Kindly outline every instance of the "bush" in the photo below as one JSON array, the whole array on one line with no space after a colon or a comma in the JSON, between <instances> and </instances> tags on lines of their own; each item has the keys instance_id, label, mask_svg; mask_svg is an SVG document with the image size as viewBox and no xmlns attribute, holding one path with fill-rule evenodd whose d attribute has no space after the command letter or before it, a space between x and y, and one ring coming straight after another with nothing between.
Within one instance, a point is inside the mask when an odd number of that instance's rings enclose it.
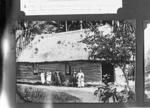
<instances>
[{"instance_id":1,"label":"bush","mask_svg":"<svg viewBox=\"0 0 150 108\"><path fill-rule=\"evenodd\" d=\"M94 96L95 94L98 98L99 102L105 103L109 103L110 97L112 101L113 102L118 103L133 102L135 101L135 93L132 91L128 91L125 87L125 89L119 92L117 92L117 87L114 86L116 85L107 85L109 86L98 87L98 89L94 91Z\"/></svg>"}]
</instances>

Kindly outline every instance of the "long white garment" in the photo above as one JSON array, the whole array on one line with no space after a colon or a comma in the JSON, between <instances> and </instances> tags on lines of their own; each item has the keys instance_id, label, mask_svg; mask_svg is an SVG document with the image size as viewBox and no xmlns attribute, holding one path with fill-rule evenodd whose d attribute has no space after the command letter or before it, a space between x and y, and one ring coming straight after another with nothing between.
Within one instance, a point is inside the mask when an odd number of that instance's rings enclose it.
<instances>
[{"instance_id":1,"label":"long white garment","mask_svg":"<svg viewBox=\"0 0 150 108\"><path fill-rule=\"evenodd\" d=\"M41 75L41 81L43 85L45 82L45 73L41 73L40 77Z\"/></svg>"},{"instance_id":2,"label":"long white garment","mask_svg":"<svg viewBox=\"0 0 150 108\"><path fill-rule=\"evenodd\" d=\"M80 72L77 74L77 79L78 83L77 81L78 87L84 87L84 73Z\"/></svg>"},{"instance_id":3,"label":"long white garment","mask_svg":"<svg viewBox=\"0 0 150 108\"><path fill-rule=\"evenodd\" d=\"M48 84L49 83L52 81L52 77L51 79L52 75L51 76L52 73L51 72L47 72L46 80Z\"/></svg>"},{"instance_id":4,"label":"long white garment","mask_svg":"<svg viewBox=\"0 0 150 108\"><path fill-rule=\"evenodd\" d=\"M84 87L84 73L81 73L81 81L80 84L81 82L81 87Z\"/></svg>"},{"instance_id":5,"label":"long white garment","mask_svg":"<svg viewBox=\"0 0 150 108\"><path fill-rule=\"evenodd\" d=\"M81 74L79 72L77 75L77 83L78 87L81 87L81 82L80 84L81 80Z\"/></svg>"}]
</instances>

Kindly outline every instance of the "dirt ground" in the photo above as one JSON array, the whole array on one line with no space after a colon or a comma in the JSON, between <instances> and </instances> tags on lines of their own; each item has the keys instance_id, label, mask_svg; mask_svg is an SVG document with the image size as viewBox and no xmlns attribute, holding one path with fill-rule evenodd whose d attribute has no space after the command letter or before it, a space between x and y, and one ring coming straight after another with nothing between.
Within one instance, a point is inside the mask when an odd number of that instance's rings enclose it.
<instances>
[{"instance_id":1,"label":"dirt ground","mask_svg":"<svg viewBox=\"0 0 150 108\"><path fill-rule=\"evenodd\" d=\"M49 91L50 92L54 91L57 92L63 92L76 97L80 99L82 103L97 103L98 101L97 97L95 96L94 95L94 91L98 88L94 87L87 87L83 88L69 87L63 87L59 86L61 87L56 86L52 86L38 85L33 85L23 84L24 87L30 87L39 88L44 90L45 89ZM16 84L19 85L23 85L21 84Z\"/></svg>"}]
</instances>

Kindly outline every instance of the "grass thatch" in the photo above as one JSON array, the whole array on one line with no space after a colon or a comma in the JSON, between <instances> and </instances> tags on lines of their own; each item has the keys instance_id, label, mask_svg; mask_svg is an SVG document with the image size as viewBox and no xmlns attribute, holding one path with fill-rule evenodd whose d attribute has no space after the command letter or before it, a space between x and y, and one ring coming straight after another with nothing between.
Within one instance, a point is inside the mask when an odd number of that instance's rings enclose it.
<instances>
[{"instance_id":1,"label":"grass thatch","mask_svg":"<svg viewBox=\"0 0 150 108\"><path fill-rule=\"evenodd\" d=\"M78 31L73 31L58 33L46 35L45 34L39 35L37 35L31 43L25 48L17 59L16 61L19 62L36 62L53 61L61 61L83 60L87 60L89 55L89 52L86 44L84 44L81 42L80 42L83 38L85 34L84 35L84 31L76 30ZM43 37L45 38L42 38Z\"/></svg>"}]
</instances>

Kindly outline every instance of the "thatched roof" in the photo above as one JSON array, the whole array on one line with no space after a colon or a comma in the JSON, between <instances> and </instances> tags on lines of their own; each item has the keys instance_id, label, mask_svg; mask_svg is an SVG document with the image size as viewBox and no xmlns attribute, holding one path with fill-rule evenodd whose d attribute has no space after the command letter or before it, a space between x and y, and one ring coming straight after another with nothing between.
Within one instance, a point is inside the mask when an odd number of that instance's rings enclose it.
<instances>
[{"instance_id":1,"label":"thatched roof","mask_svg":"<svg viewBox=\"0 0 150 108\"><path fill-rule=\"evenodd\" d=\"M31 43L25 48L17 59L17 62L43 62L50 61L48 62L57 61L63 61L80 60L88 60L89 52L87 45L81 42L80 42L84 37L85 35L84 30L79 30L75 31L71 31L65 32L60 33L48 34L37 35Z\"/></svg>"},{"instance_id":2,"label":"thatched roof","mask_svg":"<svg viewBox=\"0 0 150 108\"><path fill-rule=\"evenodd\" d=\"M85 30L86 32L90 31L88 29L84 30L85 29L81 30L71 31L58 33L48 34L44 34L35 36L34 40L25 48L17 58L17 62L47 62L60 61L64 61L81 60L88 60L90 52L87 45L81 42L81 40L85 38ZM104 35L110 34L112 32L112 28L109 24L105 24L105 25L98 27L98 30L103 32ZM90 32L89 32L90 34L88 35L92 35L94 33Z\"/></svg>"}]
</instances>

